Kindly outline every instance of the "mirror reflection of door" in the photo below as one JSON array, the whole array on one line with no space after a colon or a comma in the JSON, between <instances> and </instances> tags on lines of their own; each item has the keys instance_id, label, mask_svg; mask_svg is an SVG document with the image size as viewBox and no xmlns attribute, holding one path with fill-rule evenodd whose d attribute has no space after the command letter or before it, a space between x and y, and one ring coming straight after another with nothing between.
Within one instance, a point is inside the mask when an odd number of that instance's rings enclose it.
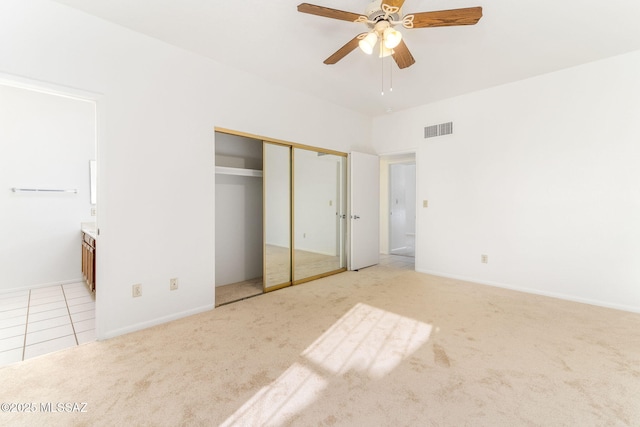
<instances>
[{"instance_id":1,"label":"mirror reflection of door","mask_svg":"<svg viewBox=\"0 0 640 427\"><path fill-rule=\"evenodd\" d=\"M294 148L293 162L294 166L293 180L294 186L294 262L293 277L294 283L305 281L346 267L345 247L346 205L345 183L346 169L346 157L300 148Z\"/></svg>"},{"instance_id":2,"label":"mirror reflection of door","mask_svg":"<svg viewBox=\"0 0 640 427\"><path fill-rule=\"evenodd\" d=\"M263 285L265 292L281 288L291 284L291 171L291 147L272 143L264 142L263 167L264 203L264 264Z\"/></svg>"}]
</instances>

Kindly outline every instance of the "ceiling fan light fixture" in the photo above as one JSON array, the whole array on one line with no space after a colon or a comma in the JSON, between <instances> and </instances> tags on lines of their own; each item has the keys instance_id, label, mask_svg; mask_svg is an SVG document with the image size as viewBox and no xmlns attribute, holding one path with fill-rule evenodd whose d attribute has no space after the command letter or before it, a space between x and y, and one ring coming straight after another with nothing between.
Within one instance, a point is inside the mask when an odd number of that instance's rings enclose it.
<instances>
[{"instance_id":1,"label":"ceiling fan light fixture","mask_svg":"<svg viewBox=\"0 0 640 427\"><path fill-rule=\"evenodd\" d=\"M387 48L382 42L379 54L379 57L382 58L392 55L394 53L393 49L391 49Z\"/></svg>"},{"instance_id":2,"label":"ceiling fan light fixture","mask_svg":"<svg viewBox=\"0 0 640 427\"><path fill-rule=\"evenodd\" d=\"M297 8L299 12L317 16L366 25L368 30L357 35L326 59L324 63L328 65L335 64L358 47L367 54L372 54L379 38L382 46L389 49L398 68L403 69L415 64L415 60L404 42L401 34L396 31L388 31L385 38L385 31L390 27L401 25L406 29L436 27L442 27L466 25L474 25L483 17L482 6L452 9L448 10L428 11L403 15L402 10L405 0L369 0L369 4L366 8L364 14L360 14L307 3L300 3ZM383 57L385 52L381 49Z\"/></svg>"},{"instance_id":3,"label":"ceiling fan light fixture","mask_svg":"<svg viewBox=\"0 0 640 427\"><path fill-rule=\"evenodd\" d=\"M389 49L392 49L398 46L402 39L402 34L398 31L390 27L385 29L383 34L384 46Z\"/></svg>"},{"instance_id":4,"label":"ceiling fan light fixture","mask_svg":"<svg viewBox=\"0 0 640 427\"><path fill-rule=\"evenodd\" d=\"M366 35L362 40L360 40L358 44L361 50L365 53L369 55L372 54L374 48L377 42L378 38L377 34L373 31Z\"/></svg>"}]
</instances>

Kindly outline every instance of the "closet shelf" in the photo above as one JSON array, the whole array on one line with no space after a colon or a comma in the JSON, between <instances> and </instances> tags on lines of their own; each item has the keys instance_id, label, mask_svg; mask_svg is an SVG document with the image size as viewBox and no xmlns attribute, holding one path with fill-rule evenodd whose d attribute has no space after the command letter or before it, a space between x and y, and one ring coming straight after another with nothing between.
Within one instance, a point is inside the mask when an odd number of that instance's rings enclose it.
<instances>
[{"instance_id":1,"label":"closet shelf","mask_svg":"<svg viewBox=\"0 0 640 427\"><path fill-rule=\"evenodd\" d=\"M259 170L239 168L216 166L216 174L231 175L241 176L256 177L263 177L263 171Z\"/></svg>"}]
</instances>

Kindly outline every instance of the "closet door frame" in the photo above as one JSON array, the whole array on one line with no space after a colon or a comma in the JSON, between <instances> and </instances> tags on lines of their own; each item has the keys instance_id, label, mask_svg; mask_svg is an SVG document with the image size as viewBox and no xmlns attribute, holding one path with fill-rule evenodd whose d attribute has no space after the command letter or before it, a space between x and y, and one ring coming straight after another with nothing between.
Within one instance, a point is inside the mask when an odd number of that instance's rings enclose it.
<instances>
[{"instance_id":1,"label":"closet door frame","mask_svg":"<svg viewBox=\"0 0 640 427\"><path fill-rule=\"evenodd\" d=\"M274 144L289 147L290 151L290 228L289 232L290 242L290 282L275 285L268 288L264 287L265 293L286 287L303 283L342 272L347 271L348 261L348 251L344 247L344 267L331 271L325 272L312 276L297 280L294 276L295 249L294 234L295 230L294 211L295 207L293 170L295 166L294 152L294 148L296 148L343 157L347 162L348 154L340 151L311 146L267 137L239 131L218 127L213 128L217 132L240 136L263 141L263 148L265 143ZM266 255L266 227L264 214L266 195L263 193L263 251ZM266 271L266 262L263 260L263 272ZM345 234L344 238L348 239L348 233L345 228ZM345 178L345 184L349 181ZM263 178L263 189L265 184Z\"/></svg>"}]
</instances>

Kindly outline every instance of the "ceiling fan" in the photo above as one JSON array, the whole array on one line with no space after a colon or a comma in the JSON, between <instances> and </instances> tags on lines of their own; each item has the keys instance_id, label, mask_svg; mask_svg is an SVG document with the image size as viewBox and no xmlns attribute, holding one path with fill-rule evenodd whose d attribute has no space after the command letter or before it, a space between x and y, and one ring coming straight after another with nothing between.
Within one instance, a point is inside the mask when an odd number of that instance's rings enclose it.
<instances>
[{"instance_id":1,"label":"ceiling fan","mask_svg":"<svg viewBox=\"0 0 640 427\"><path fill-rule=\"evenodd\" d=\"M369 31L357 35L325 60L324 64L335 64L359 46L366 53L371 54L377 42L380 41L379 53L381 57L392 56L400 69L406 68L414 64L415 60L405 44L401 33L393 28L399 24L408 29L432 27L467 25L475 25L482 16L482 7L475 7L415 13L405 15L401 18L401 10L404 0L373 0L367 7L364 15L344 11L306 3L299 4L297 10L301 12L329 18L365 24L369 27Z\"/></svg>"}]
</instances>

